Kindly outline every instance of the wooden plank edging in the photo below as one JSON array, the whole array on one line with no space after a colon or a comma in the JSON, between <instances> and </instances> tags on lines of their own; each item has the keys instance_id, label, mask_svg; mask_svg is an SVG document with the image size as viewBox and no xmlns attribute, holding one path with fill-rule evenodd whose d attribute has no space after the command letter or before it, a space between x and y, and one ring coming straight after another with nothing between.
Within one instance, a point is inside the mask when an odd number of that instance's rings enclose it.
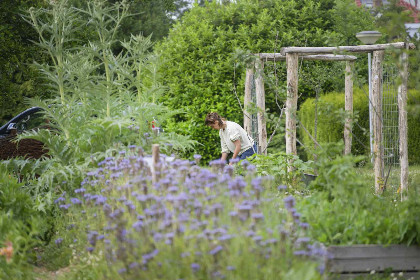
<instances>
[{"instance_id":1,"label":"wooden plank edging","mask_svg":"<svg viewBox=\"0 0 420 280\"><path fill-rule=\"evenodd\" d=\"M352 246L331 246L327 248L327 250L330 256L326 261L326 267L329 272L344 274L358 274L363 273L368 274L372 271L381 272L387 271L398 272L407 272L420 274L420 246L392 245L387 246L377 245L354 245Z\"/></svg>"}]
</instances>

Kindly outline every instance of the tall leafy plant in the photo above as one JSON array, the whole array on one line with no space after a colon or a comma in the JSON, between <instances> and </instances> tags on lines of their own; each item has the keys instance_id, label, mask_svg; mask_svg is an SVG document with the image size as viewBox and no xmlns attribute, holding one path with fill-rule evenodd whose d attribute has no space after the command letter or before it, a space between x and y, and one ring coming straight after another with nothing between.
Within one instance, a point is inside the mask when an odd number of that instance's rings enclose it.
<instances>
[{"instance_id":1,"label":"tall leafy plant","mask_svg":"<svg viewBox=\"0 0 420 280\"><path fill-rule=\"evenodd\" d=\"M67 1L53 1L47 9L31 9L27 18L38 32L40 39L39 46L49 53L54 64L36 64L45 76L55 98L47 100L34 99L29 102L33 105L42 107L50 130L33 131L19 137L36 139L44 143L49 152L49 158L42 161L31 162L27 161L8 162L9 166L19 170L28 169L28 165L34 166L32 174L34 187L31 188L35 195L48 193L51 195L41 195L37 207L42 209L51 204L54 192L70 189L80 184L82 174L100 160L114 153L120 146L131 145L142 146L147 152L152 143L171 144L162 146L163 150L183 150L192 148L194 143L190 138L172 133L162 133L158 126L163 126L165 119L178 112L154 102L164 89L159 82L157 57L146 52L151 46L150 38L134 35L130 41L120 43L115 40L115 34L122 20L128 16L126 1L119 2L112 6L105 5L105 1L90 1L87 10L76 9L68 5ZM78 34L80 26L86 26L97 33L89 39L88 44L78 45ZM117 44L123 45L123 50L115 55L112 47Z\"/></svg>"}]
</instances>

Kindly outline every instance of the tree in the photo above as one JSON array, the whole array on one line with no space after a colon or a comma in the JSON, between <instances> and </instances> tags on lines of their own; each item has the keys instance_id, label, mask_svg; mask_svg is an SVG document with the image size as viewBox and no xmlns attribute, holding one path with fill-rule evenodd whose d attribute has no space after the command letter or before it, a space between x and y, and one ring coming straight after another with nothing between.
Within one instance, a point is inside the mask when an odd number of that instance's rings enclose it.
<instances>
[{"instance_id":1,"label":"tree","mask_svg":"<svg viewBox=\"0 0 420 280\"><path fill-rule=\"evenodd\" d=\"M0 49L0 124L8 120L14 115L25 108L24 100L26 97L41 96L47 96L45 89L42 85L42 81L38 73L31 65L34 60L46 60L38 47L30 42L37 39L37 34L23 19L20 15L32 6L41 7L45 2L41 0L4 0L0 2L0 36L1 40Z\"/></svg>"},{"instance_id":2,"label":"tree","mask_svg":"<svg viewBox=\"0 0 420 280\"><path fill-rule=\"evenodd\" d=\"M130 38L131 34L136 35L141 34L146 37L151 35L152 40L159 40L166 36L167 36L169 30L175 20L179 19L188 7L190 1L182 0L127 0L123 1L119 0L106 0L110 4L114 4L118 2L126 2L129 6L128 12L132 15L126 18L122 24L118 32L117 39L122 40ZM71 0L70 3L74 6L80 8L86 8L89 1L81 0Z\"/></svg>"}]
</instances>

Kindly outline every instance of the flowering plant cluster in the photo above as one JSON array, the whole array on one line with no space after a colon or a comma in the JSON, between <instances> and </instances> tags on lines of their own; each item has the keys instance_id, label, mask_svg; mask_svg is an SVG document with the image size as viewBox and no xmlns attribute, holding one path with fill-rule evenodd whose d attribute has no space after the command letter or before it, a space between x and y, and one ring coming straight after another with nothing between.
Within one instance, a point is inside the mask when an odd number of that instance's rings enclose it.
<instances>
[{"instance_id":1,"label":"flowering plant cluster","mask_svg":"<svg viewBox=\"0 0 420 280\"><path fill-rule=\"evenodd\" d=\"M102 265L93 265L93 269L97 269L114 279L260 279L262 274L265 279L279 279L300 266L315 273L314 279L320 277L318 264L314 257L325 257L322 247L313 245L306 236L308 225L300 221L300 216L294 208L294 199L291 195L282 201L279 196L284 187L279 187L279 193L275 194L266 191L272 182L270 177L255 177L255 168L245 161L241 163L248 172L245 176L234 176L234 168L219 160L212 161L209 168L201 168L196 163L201 159L198 154L193 162L177 159L168 163L162 155L160 161L151 168L141 149L131 145L130 150L120 152L118 157L109 157L99 163L99 168L87 174L80 187L72 195L65 194L55 201L72 221L79 218L80 222L68 227L74 233L86 232L84 236L78 236L79 242L84 242L84 254L101 256ZM56 242L59 247L63 240L58 237Z\"/></svg>"}]
</instances>

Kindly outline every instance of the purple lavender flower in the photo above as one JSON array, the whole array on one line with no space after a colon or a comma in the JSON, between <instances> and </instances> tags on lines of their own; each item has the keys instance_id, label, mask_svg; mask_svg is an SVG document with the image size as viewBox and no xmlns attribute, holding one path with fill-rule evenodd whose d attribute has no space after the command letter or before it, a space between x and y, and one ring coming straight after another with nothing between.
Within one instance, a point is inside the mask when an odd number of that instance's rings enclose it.
<instances>
[{"instance_id":1,"label":"purple lavender flower","mask_svg":"<svg viewBox=\"0 0 420 280\"><path fill-rule=\"evenodd\" d=\"M72 205L70 204L62 204L64 205L60 205L59 208L62 209L66 210Z\"/></svg>"},{"instance_id":2,"label":"purple lavender flower","mask_svg":"<svg viewBox=\"0 0 420 280\"><path fill-rule=\"evenodd\" d=\"M256 166L251 164L249 165L248 165L246 169L247 169L248 172L254 172L256 170Z\"/></svg>"},{"instance_id":3,"label":"purple lavender flower","mask_svg":"<svg viewBox=\"0 0 420 280\"><path fill-rule=\"evenodd\" d=\"M262 241L262 237L260 236L255 236L251 239L253 239L253 241L257 242L257 243L261 241Z\"/></svg>"},{"instance_id":4,"label":"purple lavender flower","mask_svg":"<svg viewBox=\"0 0 420 280\"><path fill-rule=\"evenodd\" d=\"M202 157L201 155L197 154L196 154L193 156L196 163L198 164L200 160Z\"/></svg>"},{"instance_id":5,"label":"purple lavender flower","mask_svg":"<svg viewBox=\"0 0 420 280\"><path fill-rule=\"evenodd\" d=\"M250 161L244 160L242 161L241 162L241 166L244 166L242 167L247 168L250 163L248 162Z\"/></svg>"},{"instance_id":6,"label":"purple lavender flower","mask_svg":"<svg viewBox=\"0 0 420 280\"><path fill-rule=\"evenodd\" d=\"M159 251L160 250L156 249L154 250L150 253L146 254L142 256L143 261L146 261L146 263L150 260L154 258L159 252Z\"/></svg>"},{"instance_id":7,"label":"purple lavender flower","mask_svg":"<svg viewBox=\"0 0 420 280\"><path fill-rule=\"evenodd\" d=\"M285 185L279 185L277 188L278 191L282 191L287 190L287 186Z\"/></svg>"},{"instance_id":8,"label":"purple lavender flower","mask_svg":"<svg viewBox=\"0 0 420 280\"><path fill-rule=\"evenodd\" d=\"M304 222L300 222L302 223L299 223L299 225L302 229L306 230L309 229L309 224Z\"/></svg>"},{"instance_id":9,"label":"purple lavender flower","mask_svg":"<svg viewBox=\"0 0 420 280\"><path fill-rule=\"evenodd\" d=\"M215 255L216 255L223 250L223 247L220 245L217 246L209 252L209 254L214 256Z\"/></svg>"},{"instance_id":10,"label":"purple lavender flower","mask_svg":"<svg viewBox=\"0 0 420 280\"><path fill-rule=\"evenodd\" d=\"M64 202L65 200L65 198L64 197L60 197L53 202L56 204L57 204L61 202Z\"/></svg>"},{"instance_id":11,"label":"purple lavender flower","mask_svg":"<svg viewBox=\"0 0 420 280\"><path fill-rule=\"evenodd\" d=\"M140 265L136 262L132 262L129 266L130 269L134 269L138 267Z\"/></svg>"},{"instance_id":12,"label":"purple lavender flower","mask_svg":"<svg viewBox=\"0 0 420 280\"><path fill-rule=\"evenodd\" d=\"M199 271L200 267L201 266L197 263L192 263L191 266L191 268L194 273L198 271Z\"/></svg>"},{"instance_id":13,"label":"purple lavender flower","mask_svg":"<svg viewBox=\"0 0 420 280\"><path fill-rule=\"evenodd\" d=\"M118 274L123 274L127 272L127 269L126 268L122 268L118 270Z\"/></svg>"},{"instance_id":14,"label":"purple lavender flower","mask_svg":"<svg viewBox=\"0 0 420 280\"><path fill-rule=\"evenodd\" d=\"M296 244L304 246L307 246L309 244L310 240L310 238L308 237L301 237L296 240Z\"/></svg>"},{"instance_id":15,"label":"purple lavender flower","mask_svg":"<svg viewBox=\"0 0 420 280\"><path fill-rule=\"evenodd\" d=\"M133 228L137 231L141 231L143 229L144 223L142 221L138 221L133 224Z\"/></svg>"},{"instance_id":16,"label":"purple lavender flower","mask_svg":"<svg viewBox=\"0 0 420 280\"><path fill-rule=\"evenodd\" d=\"M263 213L253 213L251 216L253 219L257 221L265 219L264 218L264 217Z\"/></svg>"},{"instance_id":17,"label":"purple lavender flower","mask_svg":"<svg viewBox=\"0 0 420 280\"><path fill-rule=\"evenodd\" d=\"M86 189L82 187L83 188L75 189L74 191L77 195L79 193L83 195L86 191Z\"/></svg>"},{"instance_id":18,"label":"purple lavender flower","mask_svg":"<svg viewBox=\"0 0 420 280\"><path fill-rule=\"evenodd\" d=\"M294 255L299 256L309 256L309 252L304 250L297 250L299 251L295 251L294 254Z\"/></svg>"},{"instance_id":19,"label":"purple lavender flower","mask_svg":"<svg viewBox=\"0 0 420 280\"><path fill-rule=\"evenodd\" d=\"M86 249L89 253L93 252L94 248L95 247L87 247Z\"/></svg>"},{"instance_id":20,"label":"purple lavender flower","mask_svg":"<svg viewBox=\"0 0 420 280\"><path fill-rule=\"evenodd\" d=\"M292 215L295 222L298 223L300 220L301 214L295 211L291 213L293 214Z\"/></svg>"},{"instance_id":21,"label":"purple lavender flower","mask_svg":"<svg viewBox=\"0 0 420 280\"><path fill-rule=\"evenodd\" d=\"M228 266L225 268L229 271L232 271L236 269L234 266Z\"/></svg>"},{"instance_id":22,"label":"purple lavender flower","mask_svg":"<svg viewBox=\"0 0 420 280\"><path fill-rule=\"evenodd\" d=\"M105 196L99 195L96 197L96 200L95 205L103 205L107 200L107 198Z\"/></svg>"},{"instance_id":23,"label":"purple lavender flower","mask_svg":"<svg viewBox=\"0 0 420 280\"><path fill-rule=\"evenodd\" d=\"M58 246L60 246L62 244L63 240L63 238L58 238L55 240L55 244Z\"/></svg>"},{"instance_id":24,"label":"purple lavender flower","mask_svg":"<svg viewBox=\"0 0 420 280\"><path fill-rule=\"evenodd\" d=\"M82 201L80 199L76 198L71 198L70 200L72 204L79 205L77 204L82 204Z\"/></svg>"},{"instance_id":25,"label":"purple lavender flower","mask_svg":"<svg viewBox=\"0 0 420 280\"><path fill-rule=\"evenodd\" d=\"M226 235L223 235L217 238L219 241L226 241L231 239L234 238L234 235L228 234L224 234Z\"/></svg>"},{"instance_id":26,"label":"purple lavender flower","mask_svg":"<svg viewBox=\"0 0 420 280\"><path fill-rule=\"evenodd\" d=\"M235 159L230 159L230 161L229 162L233 164L235 164L239 162L239 158L233 158Z\"/></svg>"},{"instance_id":27,"label":"purple lavender flower","mask_svg":"<svg viewBox=\"0 0 420 280\"><path fill-rule=\"evenodd\" d=\"M295 198L291 195L290 195L285 198L284 197L284 201L286 209L290 211L295 205Z\"/></svg>"}]
</instances>

